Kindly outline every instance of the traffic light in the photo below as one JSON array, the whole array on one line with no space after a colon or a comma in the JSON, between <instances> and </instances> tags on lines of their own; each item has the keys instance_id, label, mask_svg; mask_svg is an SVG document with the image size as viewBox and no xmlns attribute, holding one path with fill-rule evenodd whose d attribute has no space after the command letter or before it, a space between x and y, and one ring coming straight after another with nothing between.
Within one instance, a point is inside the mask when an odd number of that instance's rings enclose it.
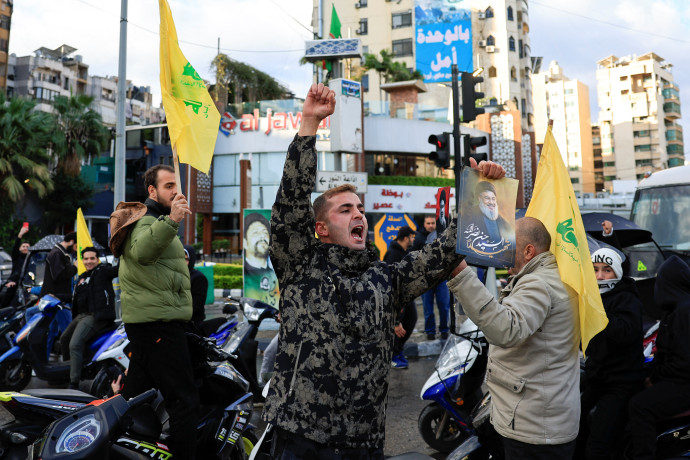
<instances>
[{"instance_id":1,"label":"traffic light","mask_svg":"<svg viewBox=\"0 0 690 460\"><path fill-rule=\"evenodd\" d=\"M468 135L464 135L463 138L464 143L465 157L466 165L469 166L469 159L470 157L474 158L477 162L484 161L488 160L488 155L485 153L476 153L476 147L487 145L487 137L483 136L473 137Z\"/></svg>"},{"instance_id":2,"label":"traffic light","mask_svg":"<svg viewBox=\"0 0 690 460\"><path fill-rule=\"evenodd\" d=\"M452 133L445 132L437 135L430 135L428 139L429 143L435 146L435 151L430 153L429 158L434 161L437 167L444 168L450 168L450 147L451 135Z\"/></svg>"},{"instance_id":3,"label":"traffic light","mask_svg":"<svg viewBox=\"0 0 690 460\"><path fill-rule=\"evenodd\" d=\"M476 100L484 97L484 93L475 91L475 85L485 80L480 76L474 76L472 73L462 72L461 77L461 84L463 116L462 117L463 122L469 122L475 120L477 116L485 112L484 108L476 108Z\"/></svg>"}]
</instances>

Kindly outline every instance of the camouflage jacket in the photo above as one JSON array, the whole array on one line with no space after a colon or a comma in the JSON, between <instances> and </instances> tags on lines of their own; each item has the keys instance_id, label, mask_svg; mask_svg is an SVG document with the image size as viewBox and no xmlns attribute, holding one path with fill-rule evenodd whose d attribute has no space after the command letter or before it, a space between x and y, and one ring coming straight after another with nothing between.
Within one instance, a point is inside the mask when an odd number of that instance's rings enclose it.
<instances>
[{"instance_id":1,"label":"camouflage jacket","mask_svg":"<svg viewBox=\"0 0 690 460\"><path fill-rule=\"evenodd\" d=\"M288 431L320 443L338 447L383 448L388 373L391 365L395 306L409 302L448 276L461 257L455 254L456 226L452 225L437 241L409 254L400 262L389 265L377 259L373 252L352 250L342 246L321 243L315 237L315 219L310 198L314 188L317 161L314 137L296 137L289 147L281 183L271 216L271 259L281 287L280 306L282 318L279 345L272 382L265 404L264 419Z\"/></svg>"}]
</instances>

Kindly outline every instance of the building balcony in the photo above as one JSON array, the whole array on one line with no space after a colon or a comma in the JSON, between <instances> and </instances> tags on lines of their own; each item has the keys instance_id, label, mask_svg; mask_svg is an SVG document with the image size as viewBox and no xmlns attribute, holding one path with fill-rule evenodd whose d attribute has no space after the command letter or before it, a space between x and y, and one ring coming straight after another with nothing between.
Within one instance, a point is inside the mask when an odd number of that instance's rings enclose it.
<instances>
[{"instance_id":1,"label":"building balcony","mask_svg":"<svg viewBox=\"0 0 690 460\"><path fill-rule=\"evenodd\" d=\"M680 104L673 102L663 103L664 117L666 119L676 119L681 118Z\"/></svg>"}]
</instances>

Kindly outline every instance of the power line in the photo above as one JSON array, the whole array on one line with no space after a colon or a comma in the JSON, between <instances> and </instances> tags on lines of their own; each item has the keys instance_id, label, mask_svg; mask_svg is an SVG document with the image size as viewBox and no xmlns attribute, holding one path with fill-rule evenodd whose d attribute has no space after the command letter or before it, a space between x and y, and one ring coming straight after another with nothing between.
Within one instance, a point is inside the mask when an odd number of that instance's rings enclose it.
<instances>
[{"instance_id":1,"label":"power line","mask_svg":"<svg viewBox=\"0 0 690 460\"><path fill-rule=\"evenodd\" d=\"M637 29L630 27L602 20L571 11L545 4L532 0L530 3L534 5L538 5L543 7L552 9L560 12L603 24L622 29L635 32L642 33L660 38L681 42L690 43L690 40L686 40L655 33L650 31Z\"/></svg>"},{"instance_id":2,"label":"power line","mask_svg":"<svg viewBox=\"0 0 690 460\"><path fill-rule=\"evenodd\" d=\"M304 48L296 49L268 50L246 50L226 48L220 48L220 51L242 53L281 53L304 52ZM201 44L178 39L178 42L193 46L210 49L218 50L217 46ZM119 17L119 15L113 15L113 13L90 3L84 0L75 0L78 2L104 12L111 16L115 16ZM134 23L128 20L128 24L141 30L152 34L158 36L160 33Z\"/></svg>"}]
</instances>

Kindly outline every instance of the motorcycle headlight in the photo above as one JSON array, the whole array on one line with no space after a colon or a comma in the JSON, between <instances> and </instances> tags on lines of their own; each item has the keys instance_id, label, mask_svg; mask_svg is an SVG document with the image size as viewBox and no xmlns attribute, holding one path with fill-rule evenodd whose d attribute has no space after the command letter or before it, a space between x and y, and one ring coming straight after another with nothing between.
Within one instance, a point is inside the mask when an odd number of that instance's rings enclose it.
<instances>
[{"instance_id":1,"label":"motorcycle headlight","mask_svg":"<svg viewBox=\"0 0 690 460\"><path fill-rule=\"evenodd\" d=\"M260 317L264 310L253 307L247 304L245 304L243 310L244 316L250 321L257 321Z\"/></svg>"},{"instance_id":2,"label":"motorcycle headlight","mask_svg":"<svg viewBox=\"0 0 690 460\"><path fill-rule=\"evenodd\" d=\"M58 440L56 447L56 453L69 452L77 452L84 449L93 443L100 433L102 425L102 423L96 419L94 415L91 414L79 419L68 426Z\"/></svg>"}]
</instances>

